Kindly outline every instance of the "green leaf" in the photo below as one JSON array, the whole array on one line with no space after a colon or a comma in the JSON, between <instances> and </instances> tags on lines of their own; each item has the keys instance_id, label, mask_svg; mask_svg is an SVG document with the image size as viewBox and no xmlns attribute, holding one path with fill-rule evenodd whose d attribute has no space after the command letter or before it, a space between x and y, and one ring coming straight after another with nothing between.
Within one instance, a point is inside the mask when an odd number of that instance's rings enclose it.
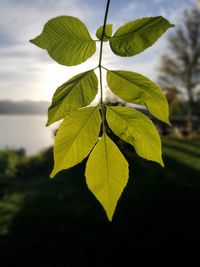
<instances>
[{"instance_id":1,"label":"green leaf","mask_svg":"<svg viewBox=\"0 0 200 267\"><path fill-rule=\"evenodd\" d=\"M43 49L47 49L49 44L48 39L48 38L47 34L43 33L42 33L34 39L32 40L30 40L30 42Z\"/></svg>"},{"instance_id":2,"label":"green leaf","mask_svg":"<svg viewBox=\"0 0 200 267\"><path fill-rule=\"evenodd\" d=\"M107 71L107 82L109 87L112 91L114 93L121 98L126 101L132 103L146 106L150 113L160 120L170 124L168 117L169 115L168 104L166 99L161 89L148 78L140 74L134 72L126 71L122 71Z\"/></svg>"},{"instance_id":3,"label":"green leaf","mask_svg":"<svg viewBox=\"0 0 200 267\"><path fill-rule=\"evenodd\" d=\"M107 114L106 116L109 126L114 133L124 141L129 143L134 146L136 151L138 155L148 160L157 161L161 166L165 167L162 159L161 144L160 138L158 133L155 127L150 119L140 112L132 108L122 107L108 107L107 110Z\"/></svg>"},{"instance_id":4,"label":"green leaf","mask_svg":"<svg viewBox=\"0 0 200 267\"><path fill-rule=\"evenodd\" d=\"M167 29L174 26L171 23L161 16L156 17L148 17L135 20L127 23L118 29L110 40L110 46L112 50L115 54L123 57L136 55L152 45Z\"/></svg>"},{"instance_id":5,"label":"green leaf","mask_svg":"<svg viewBox=\"0 0 200 267\"><path fill-rule=\"evenodd\" d=\"M99 142L97 143L89 157L88 161L86 165L86 181L89 188L95 196L100 202L104 208L110 221L112 220L113 214L116 207L117 202L123 190L127 183L128 179L128 163L118 148L112 140L104 133Z\"/></svg>"},{"instance_id":6,"label":"green leaf","mask_svg":"<svg viewBox=\"0 0 200 267\"><path fill-rule=\"evenodd\" d=\"M67 116L61 125L58 131L55 139L54 154L54 168L50 176L53 177L61 170L70 168L79 163L89 154L92 148L95 144L97 142L100 129L101 120L99 112L97 107L91 107L87 108L84 108L71 114L69 117Z\"/></svg>"},{"instance_id":7,"label":"green leaf","mask_svg":"<svg viewBox=\"0 0 200 267\"><path fill-rule=\"evenodd\" d=\"M68 16L60 16L52 19L48 21L45 25L42 33L34 39L29 41L36 45L47 50L49 54L54 60L60 64L70 66L76 65L81 63L85 61L89 58L94 54L96 50L96 46L95 42L91 37L85 25L78 19L74 17Z\"/></svg>"},{"instance_id":8,"label":"green leaf","mask_svg":"<svg viewBox=\"0 0 200 267\"><path fill-rule=\"evenodd\" d=\"M98 80L93 70L89 70L89 71L79 74L73 77L65 83L58 88L54 94L51 105L48 111L48 121L47 126L54 122L63 118L67 115L81 107L88 106L95 97L97 93L98 89Z\"/></svg>"},{"instance_id":9,"label":"green leaf","mask_svg":"<svg viewBox=\"0 0 200 267\"><path fill-rule=\"evenodd\" d=\"M103 39L104 42L108 41L112 35L112 24L107 24L105 28L105 33ZM103 26L101 26L101 28L100 26L96 32L96 35L99 40L101 40L103 32Z\"/></svg>"}]
</instances>

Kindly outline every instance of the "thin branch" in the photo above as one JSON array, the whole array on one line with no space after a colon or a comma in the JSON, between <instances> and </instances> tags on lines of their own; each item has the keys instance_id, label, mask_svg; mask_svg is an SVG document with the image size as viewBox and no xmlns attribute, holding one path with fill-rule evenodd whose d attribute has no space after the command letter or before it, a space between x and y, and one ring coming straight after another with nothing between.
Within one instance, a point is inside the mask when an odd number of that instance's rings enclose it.
<instances>
[{"instance_id":1,"label":"thin branch","mask_svg":"<svg viewBox=\"0 0 200 267\"><path fill-rule=\"evenodd\" d=\"M106 10L105 12L103 28L102 33L100 46L99 63L98 68L99 66L100 82L100 100L101 110L103 126L103 130L105 133L105 119L104 108L103 97L103 93L102 76L102 67L101 63L102 61L103 45L103 39L105 35L106 24L108 13L110 2L110 0L107 0Z\"/></svg>"}]
</instances>

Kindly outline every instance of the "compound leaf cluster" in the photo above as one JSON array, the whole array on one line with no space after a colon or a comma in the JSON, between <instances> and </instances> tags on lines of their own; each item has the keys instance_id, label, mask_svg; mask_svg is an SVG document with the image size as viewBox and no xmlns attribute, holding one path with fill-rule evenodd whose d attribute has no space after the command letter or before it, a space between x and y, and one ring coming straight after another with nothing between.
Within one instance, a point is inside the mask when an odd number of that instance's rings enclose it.
<instances>
[{"instance_id":1,"label":"compound leaf cluster","mask_svg":"<svg viewBox=\"0 0 200 267\"><path fill-rule=\"evenodd\" d=\"M100 202L105 209L108 219L111 221L119 198L128 181L128 162L112 139L108 136L107 127L117 136L134 147L136 152L140 157L157 162L163 167L161 143L159 135L153 123L147 116L133 108L119 106L115 107L106 105L103 101L103 96L101 70L102 69L101 60L102 54L100 54L100 61L98 67L100 71L100 101L97 105L92 107L88 106L94 99L98 91L98 79L93 69L76 75L57 88L53 96L52 103L48 111L48 125L63 119L55 138L54 155L54 167L50 177L53 177L62 170L73 167L87 157L85 176L88 187ZM72 66L82 63L91 57L96 52L96 43L99 41L103 49L103 42L109 42L111 49L116 55L124 57L136 55L150 46L168 29L173 26L164 17L148 17L129 22L122 26L112 35L112 24L106 24L106 18L103 26L99 27L96 32L97 41L92 39L85 25L77 18L69 16L60 16L47 21L41 34L30 42L45 50L53 59L61 65ZM146 77L135 72L120 70L109 70L104 67L107 71L107 84L113 93L127 102L142 105L156 118L166 123L170 124L168 117L168 104L162 91L156 84Z\"/></svg>"}]
</instances>

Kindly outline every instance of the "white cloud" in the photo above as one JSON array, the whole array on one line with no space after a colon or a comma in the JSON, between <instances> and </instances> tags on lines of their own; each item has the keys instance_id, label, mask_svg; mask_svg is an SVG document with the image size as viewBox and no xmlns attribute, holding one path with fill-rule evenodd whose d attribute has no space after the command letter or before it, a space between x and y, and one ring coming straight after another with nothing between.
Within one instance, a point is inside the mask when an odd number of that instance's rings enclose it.
<instances>
[{"instance_id":1,"label":"white cloud","mask_svg":"<svg viewBox=\"0 0 200 267\"><path fill-rule=\"evenodd\" d=\"M98 63L98 50L94 57L83 64L73 67L66 67L53 62L46 52L29 43L28 40L38 35L42 30L44 23L53 17L60 15L70 15L79 17L88 26L89 30L93 32L92 36L94 37L95 29L99 27L102 23L104 14L104 4L100 1L97 9L97 3L90 5L88 1L76 0L61 0L57 1L53 0L18 0L0 0L0 55L1 59L0 72L0 98L10 98L49 99L55 88L77 73L96 66ZM143 53L131 58L123 58L115 56L110 50L108 43L104 45L104 49L103 64L109 68L118 69L125 69L140 72L154 80L156 76L156 65L166 43L166 37L162 37L154 46L148 49ZM146 7L146 1L135 2L131 1L125 1L123 8L114 12L109 15L110 19L109 22L114 24L114 30L128 21L140 17L154 14L155 10ZM158 12L173 22L177 22L180 14L187 5L186 0L178 10L160 5ZM159 0L153 0L158 2Z\"/></svg>"},{"instance_id":2,"label":"white cloud","mask_svg":"<svg viewBox=\"0 0 200 267\"><path fill-rule=\"evenodd\" d=\"M21 42L21 44L24 44L30 39L41 32L44 24L50 19L57 16L62 15L69 15L78 17L82 20L88 22L94 17L92 10L87 4L81 3L81 9L80 6L79 0L65 0L53 1L49 0L43 1L38 0L34 1L17 1L17 4L9 4L8 0L8 3L1 7L2 3L7 1L5 0L2 2L0 2L0 29L2 29L13 38L13 40Z\"/></svg>"},{"instance_id":3,"label":"white cloud","mask_svg":"<svg viewBox=\"0 0 200 267\"><path fill-rule=\"evenodd\" d=\"M0 98L5 98L16 99L21 97L24 98L37 99L42 98L48 94L43 92L47 90L43 88L48 70L53 62L44 50L39 49L29 42L30 39L38 35L42 30L44 23L53 17L64 14L76 16L83 20L90 21L94 16L92 9L81 1L81 9L80 6L80 0L64 0L54 1L50 0L20 1L12 1L0 0L0 35L4 36L0 41L0 55L1 59L0 72ZM68 76L74 71L69 71L69 68L61 66L55 63L56 74L60 69L64 69Z\"/></svg>"}]
</instances>

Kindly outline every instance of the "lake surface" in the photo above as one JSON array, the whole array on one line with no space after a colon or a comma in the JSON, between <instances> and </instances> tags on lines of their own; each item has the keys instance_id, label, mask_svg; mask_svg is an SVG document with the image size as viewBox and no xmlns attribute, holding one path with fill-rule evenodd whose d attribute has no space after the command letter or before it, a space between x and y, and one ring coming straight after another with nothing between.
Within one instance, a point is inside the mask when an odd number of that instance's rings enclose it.
<instances>
[{"instance_id":1,"label":"lake surface","mask_svg":"<svg viewBox=\"0 0 200 267\"><path fill-rule=\"evenodd\" d=\"M35 154L44 149L49 147L49 146L53 145L54 139L54 130L58 127L58 123L52 126L46 127L47 116L39 115L0 115L0 149L7 147L16 149L21 148L25 149L27 155L31 155Z\"/></svg>"}]
</instances>

